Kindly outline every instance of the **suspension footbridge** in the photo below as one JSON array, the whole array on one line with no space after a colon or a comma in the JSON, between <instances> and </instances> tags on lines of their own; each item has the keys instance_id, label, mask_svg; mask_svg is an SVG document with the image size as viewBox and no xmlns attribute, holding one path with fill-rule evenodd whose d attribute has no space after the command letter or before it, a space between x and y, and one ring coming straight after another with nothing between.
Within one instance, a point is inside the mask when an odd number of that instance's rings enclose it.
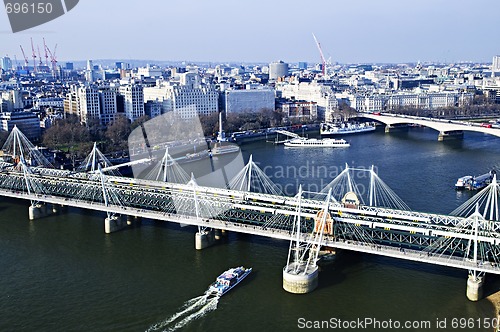
<instances>
[{"instance_id":1,"label":"suspension footbridge","mask_svg":"<svg viewBox=\"0 0 500 332\"><path fill-rule=\"evenodd\" d=\"M47 214L47 207L69 206L106 212L105 231L111 233L123 227L122 216L136 217L196 226L195 247L202 250L213 243L217 231L232 231L291 241L288 258L283 271L283 288L294 293L306 293L316 288L318 277L318 262L323 249L343 249L468 270L467 297L474 301L481 298L484 273L500 274L500 230L498 200L500 189L495 177L489 186L448 215L412 211L378 176L374 169L359 169L348 166L320 192L308 192L299 187L297 195L292 197L282 194L279 189L251 159L236 176L219 188L198 185L195 175L188 176L166 149L161 159L147 158L132 162L147 164L145 178L130 178L118 174L119 165L113 167L96 146L79 169L72 171L55 169L18 129L14 128L3 148L3 160L0 164L0 195L30 201L29 212L30 219L37 219ZM360 172L370 175L361 177L354 175Z\"/></svg>"}]
</instances>

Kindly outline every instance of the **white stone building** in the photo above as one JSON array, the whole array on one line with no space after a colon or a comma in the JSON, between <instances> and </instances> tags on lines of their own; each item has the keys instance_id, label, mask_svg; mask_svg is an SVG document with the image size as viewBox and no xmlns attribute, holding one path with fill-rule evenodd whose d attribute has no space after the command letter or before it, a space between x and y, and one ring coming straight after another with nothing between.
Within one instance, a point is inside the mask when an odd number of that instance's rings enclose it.
<instances>
[{"instance_id":1,"label":"white stone building","mask_svg":"<svg viewBox=\"0 0 500 332\"><path fill-rule=\"evenodd\" d=\"M97 87L91 86L84 86L78 88L78 107L80 122L88 124L92 120L96 120L100 121L100 105L99 92Z\"/></svg>"},{"instance_id":2,"label":"white stone building","mask_svg":"<svg viewBox=\"0 0 500 332\"><path fill-rule=\"evenodd\" d=\"M338 109L339 104L332 90L329 86L323 85L316 82L310 82L312 83L304 82L298 83L294 82L294 83L282 85L276 88L276 89L281 91L281 96L284 98L297 101L312 101L317 103L318 117L320 120L333 121L334 112Z\"/></svg>"},{"instance_id":3,"label":"white stone building","mask_svg":"<svg viewBox=\"0 0 500 332\"><path fill-rule=\"evenodd\" d=\"M101 124L106 126L115 120L117 116L118 105L117 104L117 91L113 86L108 88L103 88L99 89L100 106L101 108L100 112L101 118Z\"/></svg>"},{"instance_id":4,"label":"white stone building","mask_svg":"<svg viewBox=\"0 0 500 332\"><path fill-rule=\"evenodd\" d=\"M149 64L145 67L139 67L137 70L137 75L135 75L139 78L144 77L162 77L163 72L161 68L154 66L150 66Z\"/></svg>"},{"instance_id":5,"label":"white stone building","mask_svg":"<svg viewBox=\"0 0 500 332\"><path fill-rule=\"evenodd\" d=\"M9 90L1 91L0 96L0 112L10 112L21 111L24 107L21 90L16 89L14 90Z\"/></svg>"},{"instance_id":6,"label":"white stone building","mask_svg":"<svg viewBox=\"0 0 500 332\"><path fill-rule=\"evenodd\" d=\"M143 86L139 84L131 83L132 84L124 85L120 86L119 90L120 94L124 97L124 106L125 116L132 122L138 118L145 115L144 102L144 90Z\"/></svg>"},{"instance_id":7,"label":"white stone building","mask_svg":"<svg viewBox=\"0 0 500 332\"><path fill-rule=\"evenodd\" d=\"M270 110L275 110L275 94L273 90L267 88L265 89L256 89L234 90L227 90L223 92L224 108L227 114L232 113L257 112L265 109Z\"/></svg>"},{"instance_id":8,"label":"white stone building","mask_svg":"<svg viewBox=\"0 0 500 332\"><path fill-rule=\"evenodd\" d=\"M36 109L40 109L46 107L50 107L54 108L61 109L64 107L64 98L54 97L48 97L44 98L39 98L35 99L34 104L34 108Z\"/></svg>"},{"instance_id":9,"label":"white stone building","mask_svg":"<svg viewBox=\"0 0 500 332\"><path fill-rule=\"evenodd\" d=\"M167 82L157 81L157 85L153 87L148 87L144 88L144 100L158 102L162 104L162 113L173 111L181 118L187 119L195 117L199 115L209 115L218 112L218 92L213 85L202 85L197 74L193 73L187 73L181 76L180 82Z\"/></svg>"},{"instance_id":10,"label":"white stone building","mask_svg":"<svg viewBox=\"0 0 500 332\"><path fill-rule=\"evenodd\" d=\"M350 106L359 111L368 111L368 112L403 109L408 108L429 109L433 109L460 106L465 106L471 104L473 99L473 93L463 92L427 92L401 93L390 94L372 94L364 96L354 95L349 96Z\"/></svg>"}]
</instances>

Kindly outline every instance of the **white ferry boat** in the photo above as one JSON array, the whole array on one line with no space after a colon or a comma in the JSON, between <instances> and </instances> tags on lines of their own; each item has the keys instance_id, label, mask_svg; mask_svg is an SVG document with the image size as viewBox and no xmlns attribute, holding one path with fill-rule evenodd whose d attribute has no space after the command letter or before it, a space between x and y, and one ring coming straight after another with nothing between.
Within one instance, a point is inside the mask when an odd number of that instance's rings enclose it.
<instances>
[{"instance_id":1,"label":"white ferry boat","mask_svg":"<svg viewBox=\"0 0 500 332\"><path fill-rule=\"evenodd\" d=\"M456 181L455 187L457 190L461 190L465 189L470 190L480 190L484 188L491 183L493 179L496 174L496 169L489 172L478 176L472 176L468 175L460 178Z\"/></svg>"},{"instance_id":2,"label":"white ferry boat","mask_svg":"<svg viewBox=\"0 0 500 332\"><path fill-rule=\"evenodd\" d=\"M375 126L367 121L362 123L342 123L338 124L328 123L322 123L320 127L320 134L322 137L326 137L338 135L342 135L362 133L371 132L376 130Z\"/></svg>"},{"instance_id":3,"label":"white ferry boat","mask_svg":"<svg viewBox=\"0 0 500 332\"><path fill-rule=\"evenodd\" d=\"M212 296L221 296L223 295L233 288L245 278L252 270L252 268L245 268L242 266L240 267L232 268L226 271L219 275L214 283L210 285L210 286L206 292L207 295Z\"/></svg>"},{"instance_id":4,"label":"white ferry boat","mask_svg":"<svg viewBox=\"0 0 500 332\"><path fill-rule=\"evenodd\" d=\"M236 153L240 151L240 149L237 145L233 144L222 145L221 143L217 143L217 145L211 149L210 156L216 156L225 154Z\"/></svg>"},{"instance_id":5,"label":"white ferry boat","mask_svg":"<svg viewBox=\"0 0 500 332\"><path fill-rule=\"evenodd\" d=\"M228 143L223 130L222 125L222 112L219 112L219 130L217 138L217 143L215 143L215 146L211 148L209 155L210 157L214 157L220 155L235 153L239 152L241 150L240 149L236 144Z\"/></svg>"},{"instance_id":6,"label":"white ferry boat","mask_svg":"<svg viewBox=\"0 0 500 332\"><path fill-rule=\"evenodd\" d=\"M457 181L455 185L455 189L458 190L462 190L466 189L468 185L469 185L473 178L472 176L468 175L457 179Z\"/></svg>"},{"instance_id":7,"label":"white ferry boat","mask_svg":"<svg viewBox=\"0 0 500 332\"><path fill-rule=\"evenodd\" d=\"M295 138L283 143L287 147L322 147L339 148L348 147L351 145L343 139L336 139L328 138L320 139L312 138L308 139L304 138Z\"/></svg>"}]
</instances>

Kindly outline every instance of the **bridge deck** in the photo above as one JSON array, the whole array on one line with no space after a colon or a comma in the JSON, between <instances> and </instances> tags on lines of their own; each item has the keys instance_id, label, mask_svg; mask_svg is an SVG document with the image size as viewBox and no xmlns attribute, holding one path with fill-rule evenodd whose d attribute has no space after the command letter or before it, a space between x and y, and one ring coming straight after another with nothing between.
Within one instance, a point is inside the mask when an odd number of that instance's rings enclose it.
<instances>
[{"instance_id":1,"label":"bridge deck","mask_svg":"<svg viewBox=\"0 0 500 332\"><path fill-rule=\"evenodd\" d=\"M416 124L431 128L437 131L442 132L469 131L482 133L500 137L500 128L487 128L478 123L467 122L456 120L434 119L422 117L399 115L388 113L384 113L377 115L363 111L362 116L366 118L381 122L387 125L402 124Z\"/></svg>"},{"instance_id":2,"label":"bridge deck","mask_svg":"<svg viewBox=\"0 0 500 332\"><path fill-rule=\"evenodd\" d=\"M57 204L98 211L104 211L122 215L128 215L162 221L168 221L188 225L219 229L261 236L288 241L293 238L291 229L282 229L238 221L223 220L215 218L198 218L192 215L181 215L174 213L130 206L110 205L106 206L105 202L98 202L44 194L37 194L5 189L0 189L0 195L13 198ZM302 233L301 241L314 244L384 256L463 269L471 269L500 275L500 268L494 263L482 261L475 263L469 259L449 255L429 253L419 250L408 249L366 241L360 241L325 235L320 243L316 243L313 236L309 233ZM361 222L373 224L375 219L379 226L386 230L390 228L410 233L430 229L434 230L435 236L446 237L456 236L471 240L471 235L458 232L455 225L434 224L428 221L444 216L420 213L416 213L413 217L407 210L403 213L370 207L363 210L349 209L334 205L331 210L332 215L337 215L336 222L349 224L353 226L361 226ZM231 203L233 208L262 211L270 206L274 208L273 214L296 214L296 202L287 197L249 193L247 197L241 192L229 192L242 198L236 203ZM179 194L192 195L194 189L183 185L163 184L171 189L177 187ZM305 201L303 205L311 211L318 211L323 208L323 201ZM500 237L499 233L491 233L489 237L483 235L483 241L492 241L495 245ZM452 217L456 221L462 223L467 219ZM419 226L407 226L411 220ZM213 200L215 196L212 192L208 199ZM314 213L306 213L303 217L309 215L313 217ZM195 188L201 193L204 188ZM218 197L221 191L215 189ZM275 201L279 201L281 205L276 206ZM388 221L380 217L384 214ZM141 188L150 191L151 188ZM256 201L259 196L261 201ZM191 194L187 194L190 188Z\"/></svg>"}]
</instances>

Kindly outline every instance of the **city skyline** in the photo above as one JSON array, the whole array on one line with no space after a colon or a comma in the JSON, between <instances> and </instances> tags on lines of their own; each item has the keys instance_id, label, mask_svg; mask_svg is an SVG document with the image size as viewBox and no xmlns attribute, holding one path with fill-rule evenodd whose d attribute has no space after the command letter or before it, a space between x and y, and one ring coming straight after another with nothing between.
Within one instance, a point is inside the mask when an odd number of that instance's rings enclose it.
<instances>
[{"instance_id":1,"label":"city skyline","mask_svg":"<svg viewBox=\"0 0 500 332\"><path fill-rule=\"evenodd\" d=\"M11 33L5 10L0 21L0 30L2 37L1 56L16 57L20 63L22 56L19 45L23 45L27 56L32 62L30 38L41 47L43 57L43 36L51 49L58 43L57 57L61 62L90 59L127 59L167 61L246 62L271 62L275 61L320 63L320 56L311 33L318 38L326 58L340 63L461 62L491 62L492 57L500 53L500 47L494 43L500 24L494 15L500 8L500 3L484 0L475 1L473 7L469 1L439 1L423 0L413 5L393 0L371 1L328 2L316 0L305 2L296 0L267 2L256 0L246 7L235 7L234 3L224 0L208 2L175 0L168 3L152 0L124 4L115 0L103 2L89 0L80 2L74 10L55 20L38 27L16 34Z\"/></svg>"}]
</instances>

